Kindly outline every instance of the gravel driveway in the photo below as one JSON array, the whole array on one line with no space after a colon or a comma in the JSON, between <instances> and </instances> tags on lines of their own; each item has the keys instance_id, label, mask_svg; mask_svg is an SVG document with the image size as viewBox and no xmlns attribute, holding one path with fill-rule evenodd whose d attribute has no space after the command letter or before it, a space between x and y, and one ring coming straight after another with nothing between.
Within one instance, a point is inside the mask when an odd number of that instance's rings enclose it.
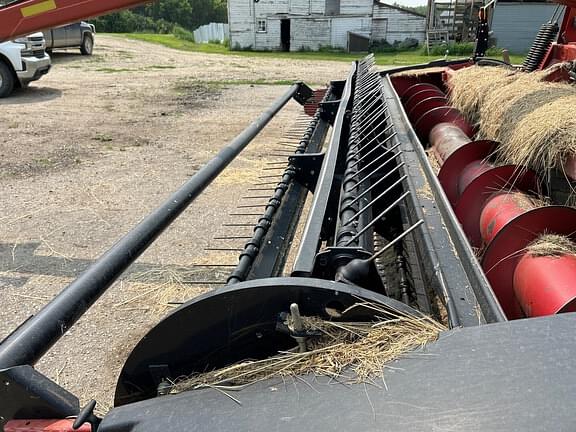
<instances>
[{"instance_id":1,"label":"gravel driveway","mask_svg":"<svg viewBox=\"0 0 576 432\"><path fill-rule=\"evenodd\" d=\"M0 203L0 339L41 307L119 238L168 196L288 87L279 80L303 80L320 86L332 79L344 79L350 66L346 63L277 60L180 52L160 46L108 36L97 36L95 54L87 58L74 51L54 54L54 68L44 79L0 102ZM221 247L214 237L249 234L250 227L239 233L221 225L230 221L230 213L270 159L270 146L288 132L302 109L292 101L238 159L137 262L131 271L115 284L37 365L39 370L85 400L96 397L102 412L111 404L117 375L133 344L171 308L169 304L197 295L214 286L188 283L192 280L224 280L226 272L193 267L203 263L235 264L237 253L204 249ZM251 81L268 85L249 85ZM240 241L229 247L243 246ZM254 216L242 222L254 222Z\"/></svg>"}]
</instances>

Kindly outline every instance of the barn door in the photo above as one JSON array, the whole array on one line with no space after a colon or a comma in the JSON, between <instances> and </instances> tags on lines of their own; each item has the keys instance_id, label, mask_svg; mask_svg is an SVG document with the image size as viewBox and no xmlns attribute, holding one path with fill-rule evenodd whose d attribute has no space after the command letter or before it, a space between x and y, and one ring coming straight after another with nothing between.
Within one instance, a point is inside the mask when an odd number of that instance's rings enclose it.
<instances>
[{"instance_id":1,"label":"barn door","mask_svg":"<svg viewBox=\"0 0 576 432\"><path fill-rule=\"evenodd\" d=\"M378 18L373 20L372 39L376 41L382 40L386 40L387 38L388 18Z\"/></svg>"},{"instance_id":2,"label":"barn door","mask_svg":"<svg viewBox=\"0 0 576 432\"><path fill-rule=\"evenodd\" d=\"M281 47L282 51L290 51L291 24L291 20L289 19L282 19L281 22Z\"/></svg>"}]
</instances>

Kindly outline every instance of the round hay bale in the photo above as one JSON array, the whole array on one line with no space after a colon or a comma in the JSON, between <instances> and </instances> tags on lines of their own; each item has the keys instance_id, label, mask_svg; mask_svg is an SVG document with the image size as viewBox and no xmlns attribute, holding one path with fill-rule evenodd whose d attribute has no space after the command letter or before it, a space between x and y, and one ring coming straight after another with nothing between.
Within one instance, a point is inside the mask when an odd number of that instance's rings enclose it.
<instances>
[{"instance_id":1,"label":"round hay bale","mask_svg":"<svg viewBox=\"0 0 576 432\"><path fill-rule=\"evenodd\" d=\"M484 99L493 92L505 85L516 80L521 73L516 71L501 67L488 67L472 66L457 71L451 78L449 82L451 103L463 113L470 123L474 124L478 124L480 120L479 112L484 103Z\"/></svg>"},{"instance_id":2,"label":"round hay bale","mask_svg":"<svg viewBox=\"0 0 576 432\"><path fill-rule=\"evenodd\" d=\"M519 119L513 131L506 140L502 140L497 152L497 157L501 163L521 165L541 173L548 173L550 169L556 168L561 169L564 163L568 157L576 154L576 119L572 110L576 103L576 94L575 90L570 90L568 95L543 104Z\"/></svg>"}]
</instances>

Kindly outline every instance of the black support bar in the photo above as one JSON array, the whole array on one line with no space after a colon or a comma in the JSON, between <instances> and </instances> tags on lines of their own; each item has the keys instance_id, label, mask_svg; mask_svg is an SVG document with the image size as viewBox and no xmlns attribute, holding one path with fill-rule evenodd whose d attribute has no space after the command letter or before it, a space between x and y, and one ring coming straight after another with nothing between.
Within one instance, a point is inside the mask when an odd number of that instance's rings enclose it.
<instances>
[{"instance_id":1,"label":"black support bar","mask_svg":"<svg viewBox=\"0 0 576 432\"><path fill-rule=\"evenodd\" d=\"M322 240L323 231L328 231L327 225L336 225L333 214L337 209L341 179L335 179L337 165L344 155L341 143L345 138L348 132L345 126L349 121L349 109L351 105L353 89L353 82L356 76L357 64L353 63L344 87L335 119L331 140L325 155L314 193L314 198L299 247L292 273L292 276L311 277L314 267L314 261Z\"/></svg>"},{"instance_id":2,"label":"black support bar","mask_svg":"<svg viewBox=\"0 0 576 432\"><path fill-rule=\"evenodd\" d=\"M149 215L114 245L89 268L42 309L14 331L0 345L0 369L21 365L32 364L39 360L114 282L188 206L234 159L290 100L301 91L302 84L294 84L249 126L192 177L163 204Z\"/></svg>"}]
</instances>

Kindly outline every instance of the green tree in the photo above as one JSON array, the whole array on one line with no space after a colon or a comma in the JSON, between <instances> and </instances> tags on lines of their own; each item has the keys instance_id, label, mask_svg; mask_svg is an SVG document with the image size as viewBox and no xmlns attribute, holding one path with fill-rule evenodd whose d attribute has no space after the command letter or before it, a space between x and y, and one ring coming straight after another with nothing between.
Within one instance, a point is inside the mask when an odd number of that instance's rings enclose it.
<instances>
[{"instance_id":1,"label":"green tree","mask_svg":"<svg viewBox=\"0 0 576 432\"><path fill-rule=\"evenodd\" d=\"M124 11L99 18L94 21L100 31L107 32L137 32L141 31L165 33L173 31L174 25L178 25L187 30L192 31L202 25L212 22L227 22L227 0L157 0L149 4L128 11Z\"/></svg>"}]
</instances>

